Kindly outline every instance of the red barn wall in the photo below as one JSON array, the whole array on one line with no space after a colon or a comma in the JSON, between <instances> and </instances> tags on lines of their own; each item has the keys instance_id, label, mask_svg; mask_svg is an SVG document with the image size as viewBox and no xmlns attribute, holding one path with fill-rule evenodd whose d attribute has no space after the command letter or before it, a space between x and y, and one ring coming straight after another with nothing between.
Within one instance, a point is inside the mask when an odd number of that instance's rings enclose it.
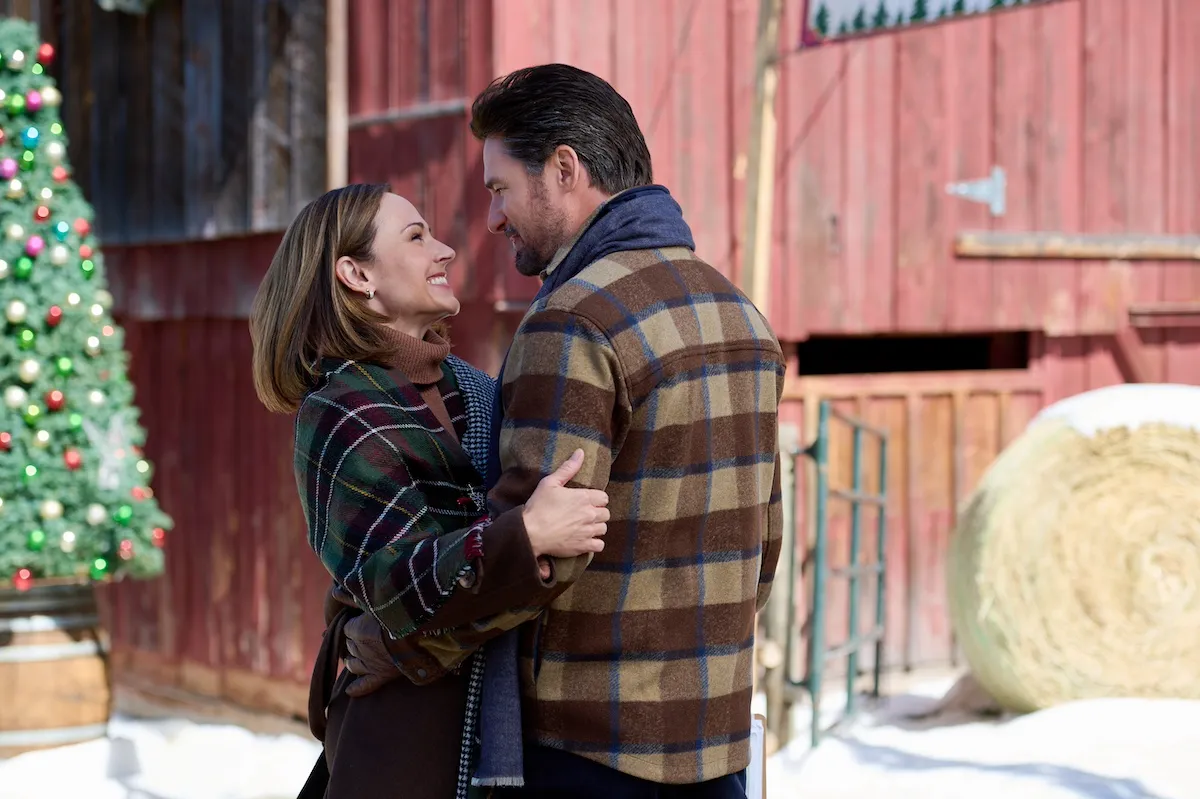
<instances>
[{"instance_id":1,"label":"red barn wall","mask_svg":"<svg viewBox=\"0 0 1200 799\"><path fill-rule=\"evenodd\" d=\"M1029 368L991 372L796 377L789 383L784 417L810 439L815 403L824 396L892 431L887 656L893 666L945 664L955 656L941 587L945 548L957 505L992 458L1045 403L1123 379L1110 337L1127 302L1200 301L1200 268L1189 263L998 262L955 260L950 241L959 229L1196 233L1200 222L1200 58L1187 43L1200 40L1200 10L1187 0L1063 0L1053 3L847 41L785 56L778 112L780 121L771 318L782 339L795 342L814 334L1034 330ZM487 233L480 147L466 131L469 100L496 74L551 59L575 63L609 78L630 101L649 138L657 175L683 204L703 256L734 278L739 257L756 12L755 0L622 0L584 4L559 0L358 0L350 5L350 116L398 112L404 119L356 125L350 135L350 179L387 181L414 201L459 256L451 275L464 307L452 330L457 353L494 372L535 282L515 274L504 241ZM311 659L320 640L325 574L307 549L290 466L290 420L263 412L251 387L246 313L278 236L106 250L157 475L154 489L179 526L168 544L168 573L162 580L110 588L115 658L128 674L261 708L302 715ZM1154 379L1200 383L1200 328L1142 331ZM1008 214L993 220L982 207L944 194L947 181L983 177L994 163L1009 172ZM849 520L831 508L832 553L844 559ZM788 0L782 46L794 47L801 4ZM848 440L834 439L832 474L847 481ZM844 595L834 591L830 631L844 627ZM804 479L799 480L798 541L807 537Z\"/></svg>"}]
</instances>

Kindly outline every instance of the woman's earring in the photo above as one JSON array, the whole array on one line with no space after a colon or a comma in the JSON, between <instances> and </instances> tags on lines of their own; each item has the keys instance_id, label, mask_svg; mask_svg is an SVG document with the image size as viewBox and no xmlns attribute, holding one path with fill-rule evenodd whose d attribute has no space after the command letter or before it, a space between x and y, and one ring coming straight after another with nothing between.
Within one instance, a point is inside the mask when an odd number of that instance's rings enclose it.
<instances>
[{"instance_id":1,"label":"woman's earring","mask_svg":"<svg viewBox=\"0 0 1200 799\"><path fill-rule=\"evenodd\" d=\"M374 293L374 289L372 288L367 290L367 294L368 300L369 300L373 299Z\"/></svg>"}]
</instances>

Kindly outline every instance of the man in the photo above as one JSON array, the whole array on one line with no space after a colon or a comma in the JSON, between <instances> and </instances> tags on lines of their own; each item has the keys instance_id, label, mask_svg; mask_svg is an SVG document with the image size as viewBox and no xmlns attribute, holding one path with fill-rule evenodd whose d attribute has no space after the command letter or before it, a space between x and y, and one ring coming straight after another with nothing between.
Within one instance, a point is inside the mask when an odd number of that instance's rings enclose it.
<instances>
[{"instance_id":1,"label":"man","mask_svg":"<svg viewBox=\"0 0 1200 799\"><path fill-rule=\"evenodd\" d=\"M629 105L605 80L567 65L545 65L516 71L490 85L473 103L471 132L483 142L484 176L491 198L488 227L511 241L518 272L543 278L543 287L520 325L500 375L495 482L489 497L497 513L526 501L542 476L580 447L585 463L573 484L607 490L611 515L605 549L591 560L554 561L555 597L538 619L519 629L524 787L499 790L496 795L602 797L677 796L744 797L749 751L755 613L767 601L782 536L776 418L785 369L780 347L763 316L726 278L698 258L681 210L665 188L653 184L650 153ZM350 636L362 651L378 633L366 622ZM485 687L484 758L489 734Z\"/></svg>"}]
</instances>

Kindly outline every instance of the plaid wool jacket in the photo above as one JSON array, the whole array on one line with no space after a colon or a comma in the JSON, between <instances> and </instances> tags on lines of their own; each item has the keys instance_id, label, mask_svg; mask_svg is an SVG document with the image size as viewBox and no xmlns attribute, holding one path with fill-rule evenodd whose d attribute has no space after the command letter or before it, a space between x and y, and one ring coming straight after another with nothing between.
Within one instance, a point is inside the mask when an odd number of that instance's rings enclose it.
<instances>
[{"instance_id":1,"label":"plaid wool jacket","mask_svg":"<svg viewBox=\"0 0 1200 799\"><path fill-rule=\"evenodd\" d=\"M415 386L396 373L376 364L330 359L321 362L321 380L303 402L296 416L294 466L311 546L337 584L350 594L357 607L373 616L391 636L398 668L415 684L427 683L460 666L484 639L538 615L535 607L565 589L541 582L518 509L489 518L481 473L488 442L494 380L451 355L443 364L439 390L455 431L446 431ZM530 606L509 613L515 596Z\"/></svg>"},{"instance_id":2,"label":"plaid wool jacket","mask_svg":"<svg viewBox=\"0 0 1200 799\"><path fill-rule=\"evenodd\" d=\"M591 560L555 561L560 591L541 618L522 627L523 716L527 740L577 754L640 778L662 783L695 783L738 772L748 766L755 620L769 593L780 550L782 529L777 413L786 368L780 347L765 318L728 280L685 248L621 252L602 258L532 306L519 327L502 378L504 417L500 442L502 477L489 496L496 512L525 501L539 480L581 446L587 454L576 484L608 491L612 516L604 550Z\"/></svg>"}]
</instances>

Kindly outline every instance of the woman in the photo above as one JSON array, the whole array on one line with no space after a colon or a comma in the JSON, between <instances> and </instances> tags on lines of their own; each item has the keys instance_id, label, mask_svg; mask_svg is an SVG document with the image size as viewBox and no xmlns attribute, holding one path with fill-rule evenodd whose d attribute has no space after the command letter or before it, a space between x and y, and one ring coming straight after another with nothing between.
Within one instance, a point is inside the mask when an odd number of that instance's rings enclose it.
<instances>
[{"instance_id":1,"label":"woman","mask_svg":"<svg viewBox=\"0 0 1200 799\"><path fill-rule=\"evenodd\" d=\"M582 463L581 451L543 481L527 504L491 519L482 487L495 381L452 356L438 325L460 309L446 276L455 251L437 240L413 205L380 185L353 185L329 192L303 209L288 229L257 294L251 317L254 381L260 400L273 412L296 412L295 473L305 511L309 540L349 607L326 616L329 623L310 693L310 725L327 750L309 785L325 781L312 795L329 797L435 799L466 795L482 658L469 656L480 641L536 615L522 610L559 591L546 575L544 559L600 552L608 514L605 493L564 487ZM395 637L388 647L403 677L360 699L345 696L346 673L331 687L343 650L342 625L359 611L369 613Z\"/></svg>"}]
</instances>

